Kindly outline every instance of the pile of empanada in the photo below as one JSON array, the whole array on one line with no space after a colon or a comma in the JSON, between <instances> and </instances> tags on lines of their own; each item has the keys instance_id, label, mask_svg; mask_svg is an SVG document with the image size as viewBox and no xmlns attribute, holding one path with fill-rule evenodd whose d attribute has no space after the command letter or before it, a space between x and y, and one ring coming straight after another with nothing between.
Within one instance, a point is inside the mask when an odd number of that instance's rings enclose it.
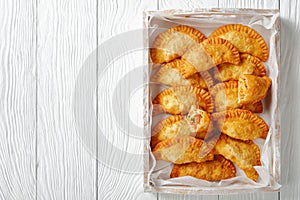
<instances>
[{"instance_id":1,"label":"pile of empanada","mask_svg":"<svg viewBox=\"0 0 300 200\"><path fill-rule=\"evenodd\" d=\"M165 113L171 115L157 123L152 129L151 145L153 154L157 160L164 160L175 164L169 177L191 176L201 179L216 181L236 177L236 165L243 171L247 177L255 181L260 177L254 167L261 165L260 156L260 148L252 141L258 138L266 139L269 129L265 121L255 113L263 113L263 99L267 96L271 83L271 79L267 77L267 73L263 62L268 60L268 47L263 37L250 27L239 24L229 24L221 27L212 32L208 38L197 29L187 26L181 25L173 27L159 34L153 42L150 54L153 65L153 73L150 81L169 87L160 92L152 101L153 109L152 115L154 116Z\"/></svg>"}]
</instances>

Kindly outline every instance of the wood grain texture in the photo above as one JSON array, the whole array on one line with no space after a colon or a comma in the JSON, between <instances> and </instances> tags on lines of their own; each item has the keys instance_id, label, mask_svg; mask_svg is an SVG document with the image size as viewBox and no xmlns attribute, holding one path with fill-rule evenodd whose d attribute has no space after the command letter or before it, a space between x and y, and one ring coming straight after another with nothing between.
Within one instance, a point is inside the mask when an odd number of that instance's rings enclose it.
<instances>
[{"instance_id":1,"label":"wood grain texture","mask_svg":"<svg viewBox=\"0 0 300 200\"><path fill-rule=\"evenodd\" d=\"M298 67L300 62L299 51L300 53L300 43L299 39L300 31L300 20L299 13L300 5L298 1L288 0L290 1L280 1L281 21L281 91L281 157L282 163L281 182L282 186L280 194L280 200L293 200L300 199L299 189L300 191L300 179L299 181L300 174L299 170L300 162L299 158L300 152L300 147L298 142L300 139L299 133L300 129L299 123L297 122L300 117L300 109L298 101L300 95L299 84L300 84L299 77L300 72Z\"/></svg>"},{"instance_id":2,"label":"wood grain texture","mask_svg":"<svg viewBox=\"0 0 300 200\"><path fill-rule=\"evenodd\" d=\"M159 0L159 8L160 10L175 9L185 9L202 8L217 8L218 6L218 0L179 0Z\"/></svg>"},{"instance_id":3,"label":"wood grain texture","mask_svg":"<svg viewBox=\"0 0 300 200\"><path fill-rule=\"evenodd\" d=\"M90 0L86 1L82 0L65 1L55 0L51 1L47 0L40 0L38 3L38 29L37 27L38 53L37 61L38 71L38 110L37 130L38 128L37 153L38 166L37 173L37 199L96 199L96 159L90 154L78 135L75 121L74 120L73 97L76 80L81 67L88 56L96 47L96 0ZM86 134L96 135L96 120L90 122L90 126L86 128ZM91 69L96 77L96 63ZM83 115L81 120L91 120ZM96 148L95 144L89 148Z\"/></svg>"},{"instance_id":4,"label":"wood grain texture","mask_svg":"<svg viewBox=\"0 0 300 200\"><path fill-rule=\"evenodd\" d=\"M279 7L279 1L275 0L260 1L254 0L241 1L237 0L219 0L219 7L222 8L249 8L270 9L278 9ZM220 195L219 198L221 200L236 200L262 200L260 199L267 200L277 200L279 195L278 196L278 192L270 193L257 192L255 193L246 194L232 195Z\"/></svg>"},{"instance_id":5,"label":"wood grain texture","mask_svg":"<svg viewBox=\"0 0 300 200\"><path fill-rule=\"evenodd\" d=\"M278 192L272 193L267 193L257 192L255 193L247 193L243 194L229 195L220 195L219 198L221 200L254 200L277 200L278 198Z\"/></svg>"},{"instance_id":6,"label":"wood grain texture","mask_svg":"<svg viewBox=\"0 0 300 200\"><path fill-rule=\"evenodd\" d=\"M157 199L157 195L150 193L144 193L143 184L143 136L143 125L142 118L143 104L142 93L138 92L142 89L143 74L141 69L143 62L143 51L128 48L128 43L134 43L141 48L143 47L143 35L133 31L132 34L127 35L128 31L135 30L140 33L143 26L143 10L156 10L157 6L157 1L137 1L105 0L99 2L98 12L99 14L98 30L99 48L99 62L98 69L99 73L98 88L98 162L98 199ZM103 65L103 61L101 55L112 55L124 48L134 52L126 52L121 56L116 58L113 62ZM130 111L135 115L129 114L129 109L135 109ZM107 45L107 48L102 49L102 45ZM118 40L115 38L122 38L123 40ZM137 96L134 100L133 96ZM104 57L105 60L109 59Z\"/></svg>"},{"instance_id":7,"label":"wood grain texture","mask_svg":"<svg viewBox=\"0 0 300 200\"><path fill-rule=\"evenodd\" d=\"M160 0L159 3L159 10L176 9L184 9L203 8L214 8L218 7L218 1L216 0L211 1L209 0L190 0L186 1L176 0ZM200 195L194 196L196 195L180 195L162 194L158 194L158 199L161 200L173 199L180 200L192 200L196 199L205 200L218 200L218 195L209 195L211 196L206 195L198 196Z\"/></svg>"},{"instance_id":8,"label":"wood grain texture","mask_svg":"<svg viewBox=\"0 0 300 200\"><path fill-rule=\"evenodd\" d=\"M278 9L279 7L279 0L247 0L243 1L237 0L219 0L219 7L222 8L247 8L266 9Z\"/></svg>"},{"instance_id":9,"label":"wood grain texture","mask_svg":"<svg viewBox=\"0 0 300 200\"><path fill-rule=\"evenodd\" d=\"M36 45L35 36L35 18L36 10L35 1L30 0L26 1L10 0L0 1L0 96L0 135L1 139L0 146L0 199L35 199L36 181L35 171L36 163L35 152L36 148L35 144L36 138L36 125L35 121L36 115L36 60L35 49Z\"/></svg>"},{"instance_id":10,"label":"wood grain texture","mask_svg":"<svg viewBox=\"0 0 300 200\"><path fill-rule=\"evenodd\" d=\"M158 199L159 200L218 200L218 196L216 195L209 196L207 195L208 196L196 195L190 195L174 194L159 194Z\"/></svg>"}]
</instances>

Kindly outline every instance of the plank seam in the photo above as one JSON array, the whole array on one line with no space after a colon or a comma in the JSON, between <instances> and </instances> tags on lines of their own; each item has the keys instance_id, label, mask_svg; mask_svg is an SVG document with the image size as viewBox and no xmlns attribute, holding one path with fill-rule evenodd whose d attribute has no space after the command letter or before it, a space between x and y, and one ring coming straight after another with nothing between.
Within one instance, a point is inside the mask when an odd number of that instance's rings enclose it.
<instances>
[{"instance_id":1,"label":"plank seam","mask_svg":"<svg viewBox=\"0 0 300 200\"><path fill-rule=\"evenodd\" d=\"M281 192L279 190L278 195L278 200L282 199L281 198ZM278 0L278 7L280 13L280 0ZM279 45L280 45L280 44L279 43Z\"/></svg>"},{"instance_id":2,"label":"plank seam","mask_svg":"<svg viewBox=\"0 0 300 200\"><path fill-rule=\"evenodd\" d=\"M38 0L35 0L35 12L34 16L35 36L34 36L35 38L35 67L36 65L35 74L35 96L36 94L35 101L35 111L36 109L35 118L35 129L36 127L35 134L36 134L35 137L35 199L37 200L38 190L38 64L37 66L38 61L37 56L38 52L37 48L38 40ZM33 33L34 34L34 30Z\"/></svg>"},{"instance_id":3,"label":"plank seam","mask_svg":"<svg viewBox=\"0 0 300 200\"><path fill-rule=\"evenodd\" d=\"M98 49L99 41L98 37L99 29L98 31L99 13L99 0L96 0L96 160L96 172L95 177L96 175L96 181L95 185L96 189L96 200L98 200L99 196L98 193L99 182L98 184L98 172L99 168L98 163L98 140L99 142L98 133L98 61L99 63L98 56Z\"/></svg>"}]
</instances>

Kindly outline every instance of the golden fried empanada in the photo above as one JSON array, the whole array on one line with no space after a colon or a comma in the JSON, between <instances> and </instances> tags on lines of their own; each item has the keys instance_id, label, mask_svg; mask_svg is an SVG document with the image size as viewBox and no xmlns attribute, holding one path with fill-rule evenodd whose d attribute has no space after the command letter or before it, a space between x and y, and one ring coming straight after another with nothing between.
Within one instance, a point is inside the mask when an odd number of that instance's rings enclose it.
<instances>
[{"instance_id":1,"label":"golden fried empanada","mask_svg":"<svg viewBox=\"0 0 300 200\"><path fill-rule=\"evenodd\" d=\"M169 118L164 119L157 124L152 130L151 146L153 147L158 143L162 141L167 139L171 139L182 136L194 136L198 138L204 139L208 130L210 123L210 117L205 111L199 110L191 112L190 113L187 117L178 115L167 117Z\"/></svg>"},{"instance_id":2,"label":"golden fried empanada","mask_svg":"<svg viewBox=\"0 0 300 200\"><path fill-rule=\"evenodd\" d=\"M238 80L241 75L244 74L249 74L259 76L266 76L266 70L263 63L257 58L248 54L242 54L241 57L241 63L236 65L237 64L233 64L227 63L218 65L218 70L214 70L214 77L215 79L219 79L223 81Z\"/></svg>"},{"instance_id":3,"label":"golden fried empanada","mask_svg":"<svg viewBox=\"0 0 300 200\"><path fill-rule=\"evenodd\" d=\"M201 32L194 28L187 26L183 25L179 25L166 30L166 31L158 35L153 43L152 47L150 50L150 55L153 63L165 63L175 59L183 55L186 50L191 46L196 43L200 43L201 42L206 38Z\"/></svg>"},{"instance_id":4,"label":"golden fried empanada","mask_svg":"<svg viewBox=\"0 0 300 200\"><path fill-rule=\"evenodd\" d=\"M231 109L241 108L246 110L250 110L252 112L261 113L263 109L263 106L261 101L258 102L253 104L249 104L241 106L238 102L238 81L229 81L227 82L219 83L213 87L211 91L211 95L213 99L215 111L219 112Z\"/></svg>"},{"instance_id":5,"label":"golden fried empanada","mask_svg":"<svg viewBox=\"0 0 300 200\"><path fill-rule=\"evenodd\" d=\"M237 164L237 166L245 172L247 176L248 177L253 180L256 181L258 177L256 170L252 167L261 165L260 160L260 151L258 146L251 141L243 141L231 138L228 136L222 134L219 138L218 142L215 146L215 150L217 154L219 154L223 155L226 159L228 159Z\"/></svg>"},{"instance_id":6,"label":"golden fried empanada","mask_svg":"<svg viewBox=\"0 0 300 200\"><path fill-rule=\"evenodd\" d=\"M154 156L158 160L163 160L177 164L181 164L193 162L198 162L196 163L204 162L209 160L213 160L214 155L211 152L212 147L208 145L202 140L189 136L184 136L186 137L180 137L172 139L163 140L163 141L157 144L153 151Z\"/></svg>"},{"instance_id":7,"label":"golden fried empanada","mask_svg":"<svg viewBox=\"0 0 300 200\"><path fill-rule=\"evenodd\" d=\"M267 77L259 77L252 75L241 75L238 82L238 103L242 105L258 102L266 97L268 90L272 83L271 79Z\"/></svg>"},{"instance_id":8,"label":"golden fried empanada","mask_svg":"<svg viewBox=\"0 0 300 200\"><path fill-rule=\"evenodd\" d=\"M207 90L209 85L209 87L213 85L213 80L211 76L207 71L199 73L196 73L191 76L187 78L184 78L181 74L181 68L186 68L186 65L190 65L188 63L183 60L177 59L175 60L165 64L155 73L151 79L152 83L153 82L159 83L171 86L177 86L184 85L189 86L187 85L198 87Z\"/></svg>"},{"instance_id":9,"label":"golden fried empanada","mask_svg":"<svg viewBox=\"0 0 300 200\"><path fill-rule=\"evenodd\" d=\"M196 106L196 108L200 108L210 113L212 112L213 108L210 95L206 90L195 87L189 86L178 86L176 87L168 88L164 90L155 97L153 101L153 116L164 112L175 115L180 114L185 114L189 112L192 106Z\"/></svg>"},{"instance_id":10,"label":"golden fried empanada","mask_svg":"<svg viewBox=\"0 0 300 200\"><path fill-rule=\"evenodd\" d=\"M238 50L239 51L243 53L247 53L259 58L263 61L266 61L268 58L268 47L262 36L259 34L253 29L247 26L246 26L239 24L230 24L224 26L217 29L211 34L210 38L214 38L216 37L225 39L232 43Z\"/></svg>"},{"instance_id":11,"label":"golden fried empanada","mask_svg":"<svg viewBox=\"0 0 300 200\"><path fill-rule=\"evenodd\" d=\"M200 163L194 163L196 162L181 165L175 164L170 175L171 178L186 176L192 176L199 179L202 179L210 181L216 181L231 178L236 176L236 169L233 163L222 156L220 155L215 155L213 160Z\"/></svg>"},{"instance_id":12,"label":"golden fried empanada","mask_svg":"<svg viewBox=\"0 0 300 200\"><path fill-rule=\"evenodd\" d=\"M239 139L242 140L253 140L259 138L263 138L264 140L267 136L268 132L268 126L264 120L258 116L249 111L245 110L238 109L234 109L232 110L228 110L225 112L213 113L212 116L213 121L215 121L218 129L219 130L223 133L233 138Z\"/></svg>"},{"instance_id":13,"label":"golden fried empanada","mask_svg":"<svg viewBox=\"0 0 300 200\"><path fill-rule=\"evenodd\" d=\"M181 58L186 61L190 64L186 68L182 68L181 72L184 77L188 77L197 72L205 71L217 65L224 63L228 63L239 64L240 62L240 58L238 50L231 44L227 41L223 39L219 38L212 38L204 41L200 44L196 44L189 49Z\"/></svg>"}]
</instances>

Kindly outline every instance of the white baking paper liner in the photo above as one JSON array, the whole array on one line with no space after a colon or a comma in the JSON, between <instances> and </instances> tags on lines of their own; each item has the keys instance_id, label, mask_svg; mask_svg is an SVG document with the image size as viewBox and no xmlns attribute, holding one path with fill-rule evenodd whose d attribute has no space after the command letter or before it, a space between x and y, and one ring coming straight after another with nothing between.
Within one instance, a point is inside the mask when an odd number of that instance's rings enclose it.
<instances>
[{"instance_id":1,"label":"white baking paper liner","mask_svg":"<svg viewBox=\"0 0 300 200\"><path fill-rule=\"evenodd\" d=\"M262 166L254 166L259 174L259 179L255 182L245 176L244 172L237 167L237 176L230 179L219 181L207 181L189 177L170 178L170 173L174 164L163 161L156 161L151 151L150 142L151 130L152 122L154 126L160 120L166 117L166 115L162 115L152 118L151 115L152 108L151 101L155 95L165 87L150 86L149 81L152 72L150 63L144 73L144 79L145 83L144 94L144 107L145 135L147 139L145 142L145 176L144 187L146 191L177 193L196 193L211 194L234 193L252 190L274 191L278 191L280 187L280 133L279 110L279 68L280 58L279 39L280 23L278 10L229 9L198 9L189 11L179 10L155 11L149 11L144 13L144 24L146 28L144 36L145 46L149 47L157 35L168 28L181 24L191 26L199 30L207 36L214 30L219 27L226 24L244 24L254 29L263 36L269 47L269 59L264 63L267 70L267 74L272 80L272 86L267 97L264 101L264 112L258 115L263 118L269 126L269 133L266 140L258 139L254 141L260 148ZM145 56L145 63L149 62L148 53Z\"/></svg>"}]
</instances>

